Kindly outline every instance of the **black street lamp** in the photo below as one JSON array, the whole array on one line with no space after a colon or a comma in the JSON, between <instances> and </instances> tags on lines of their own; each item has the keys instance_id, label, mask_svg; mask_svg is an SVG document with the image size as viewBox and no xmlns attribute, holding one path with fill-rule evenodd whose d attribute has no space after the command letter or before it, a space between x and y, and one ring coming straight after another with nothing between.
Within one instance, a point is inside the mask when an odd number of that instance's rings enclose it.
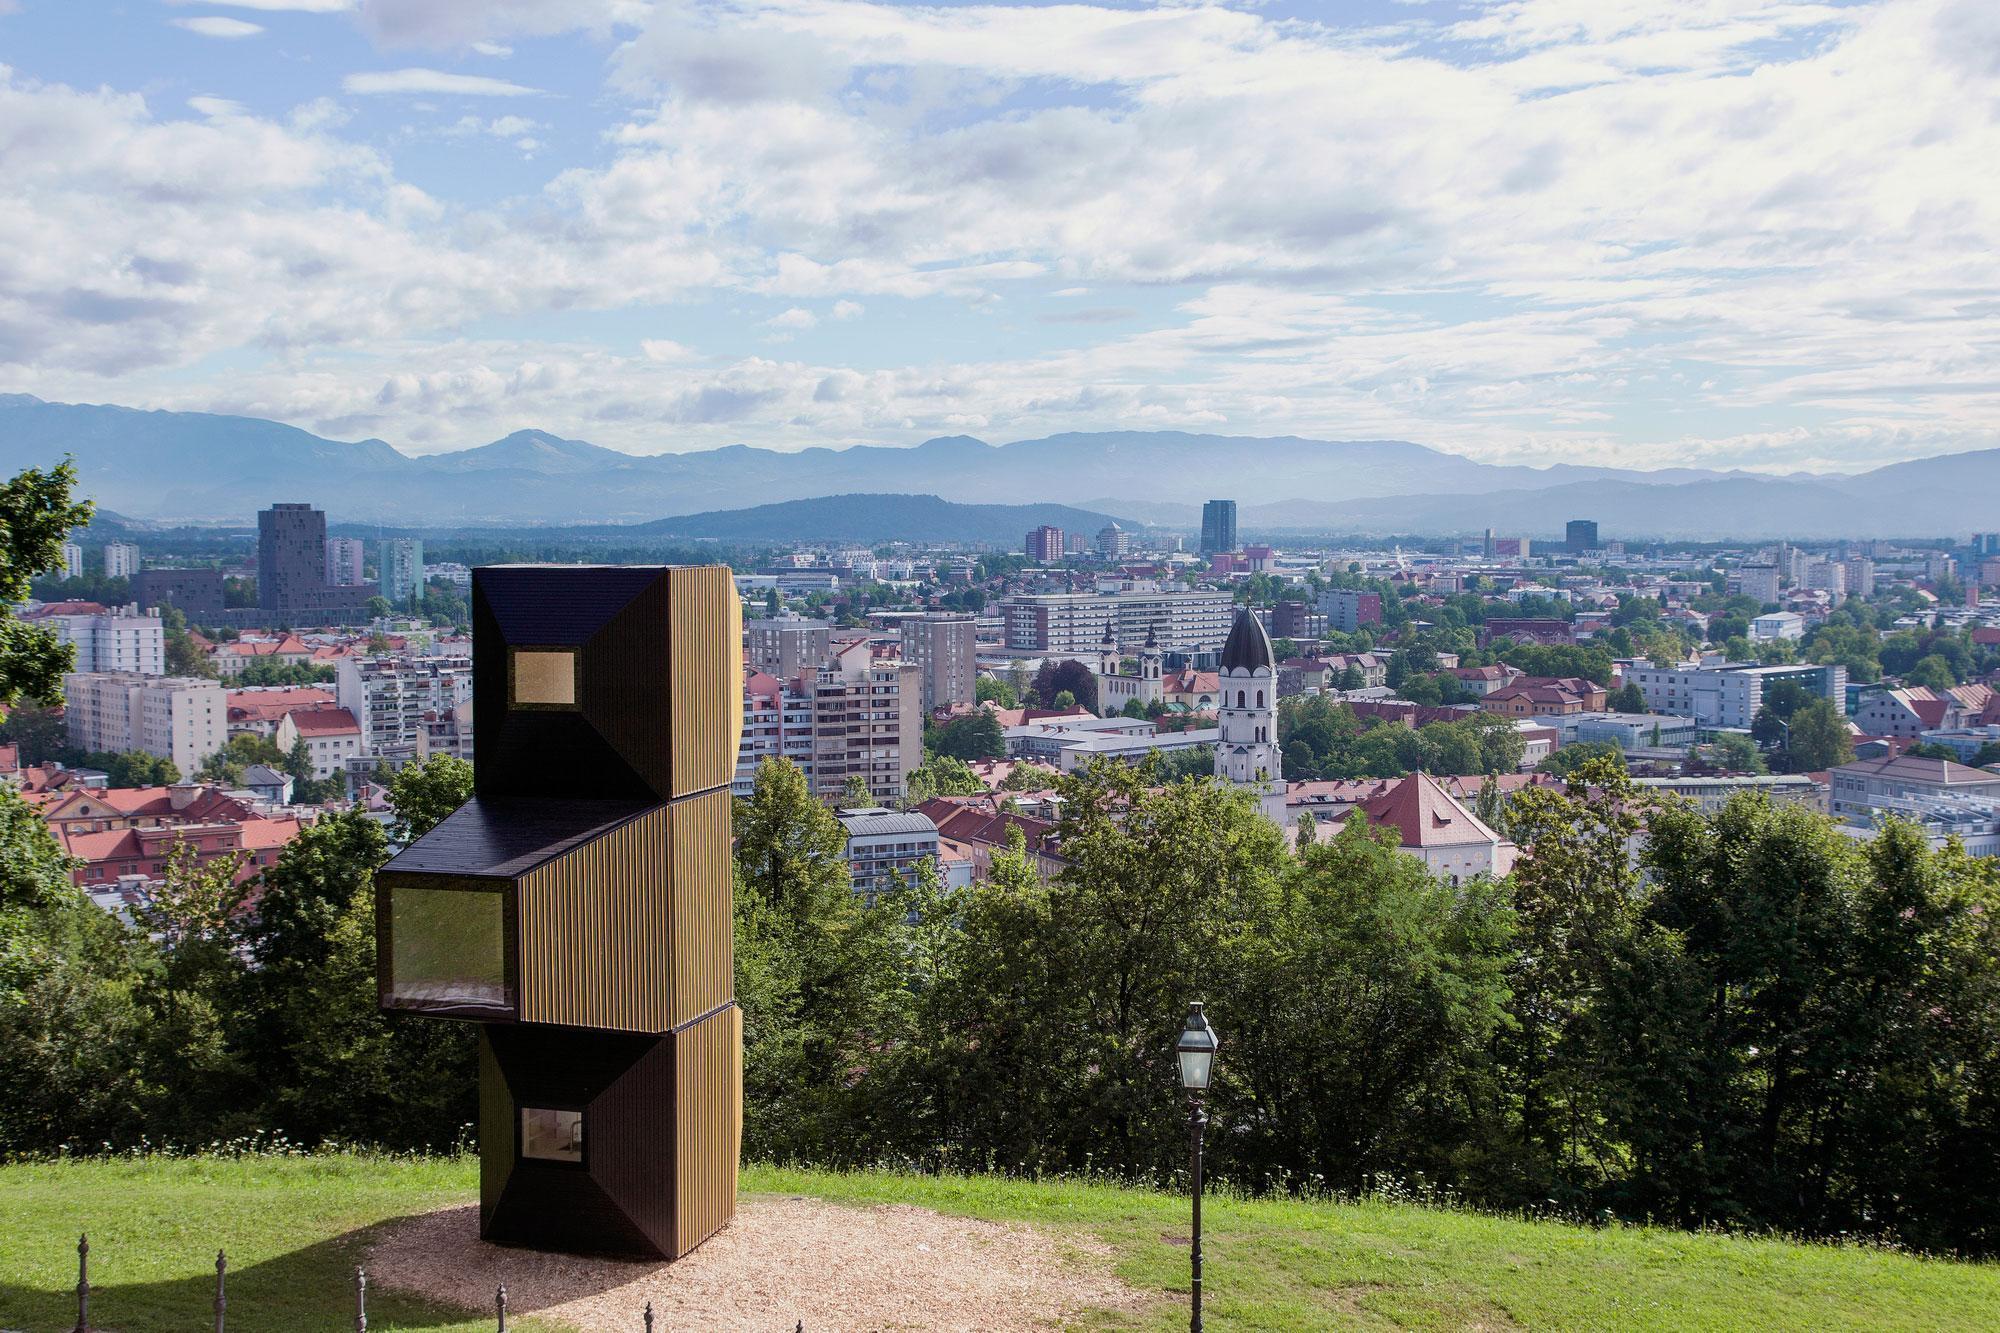
<instances>
[{"instance_id":1,"label":"black street lamp","mask_svg":"<svg viewBox=\"0 0 2000 1333\"><path fill-rule=\"evenodd\" d=\"M1202 1162L1203 1134L1206 1122L1202 1098L1209 1085L1218 1041L1204 1014L1202 1002L1193 1002L1176 1046L1181 1082L1189 1098L1192 1191L1191 1286L1191 1333L1199 1333L1202 1328L1201 1301L1202 1285L1201 1203L1203 1188Z\"/></svg>"}]
</instances>

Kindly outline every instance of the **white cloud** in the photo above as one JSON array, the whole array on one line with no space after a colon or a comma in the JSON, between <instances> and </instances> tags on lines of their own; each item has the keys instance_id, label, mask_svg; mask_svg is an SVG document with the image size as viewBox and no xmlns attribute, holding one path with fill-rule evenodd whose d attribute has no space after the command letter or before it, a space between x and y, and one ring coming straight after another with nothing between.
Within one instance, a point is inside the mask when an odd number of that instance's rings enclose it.
<instances>
[{"instance_id":1,"label":"white cloud","mask_svg":"<svg viewBox=\"0 0 2000 1333\"><path fill-rule=\"evenodd\" d=\"M817 316L811 311L801 307L792 307L764 321L767 326L780 330L799 331L807 330L816 326L818 322Z\"/></svg>"},{"instance_id":2,"label":"white cloud","mask_svg":"<svg viewBox=\"0 0 2000 1333\"><path fill-rule=\"evenodd\" d=\"M451 96L541 96L541 90L500 79L485 76L465 75L424 68L407 68L393 71L363 72L346 75L341 84L348 93L360 95L416 95L433 94Z\"/></svg>"},{"instance_id":3,"label":"white cloud","mask_svg":"<svg viewBox=\"0 0 2000 1333\"><path fill-rule=\"evenodd\" d=\"M494 58L506 59L513 55L513 48L503 43L493 41L481 40L470 43L470 47L475 53Z\"/></svg>"},{"instance_id":4,"label":"white cloud","mask_svg":"<svg viewBox=\"0 0 2000 1333\"><path fill-rule=\"evenodd\" d=\"M141 98L0 80L0 166L22 203L0 217L0 377L36 392L66 380L91 397L224 394L300 421L367 420L369 432L441 442L509 414L632 448L740 439L802 446L961 428L1002 435L1140 423L1415 438L1496 458L1732 461L1784 466L1989 443L2000 412L2000 223L1999 10L1984 0L1899 0L1836 6L1768 0L1531 0L1482 6L1449 27L1366 34L1222 6L900 6L844 0L540 4L522 0L368 0L354 20L377 43L454 52L577 30L609 46L612 87L641 106L525 196L474 209L397 180L378 154L342 139L339 106L313 102L280 124L207 100L194 120L161 118ZM472 324L671 303L714 300L720 348L873 310L847 367L750 359L718 372L706 350L651 339L628 359L588 347L454 342ZM896 341L902 301L970 306L993 347L1060 314L1064 351L951 365ZM524 84L421 69L350 75L349 93L530 95ZM525 117L466 117L445 133L489 135L538 154L568 146ZM233 369L202 390L143 375L225 352Z\"/></svg>"},{"instance_id":5,"label":"white cloud","mask_svg":"<svg viewBox=\"0 0 2000 1333\"><path fill-rule=\"evenodd\" d=\"M223 16L200 16L168 19L171 25L204 36L221 39L244 39L266 31L260 24Z\"/></svg>"},{"instance_id":6,"label":"white cloud","mask_svg":"<svg viewBox=\"0 0 2000 1333\"><path fill-rule=\"evenodd\" d=\"M837 320L849 320L858 318L865 313L865 307L860 303L843 299L835 302L831 308L832 317Z\"/></svg>"}]
</instances>

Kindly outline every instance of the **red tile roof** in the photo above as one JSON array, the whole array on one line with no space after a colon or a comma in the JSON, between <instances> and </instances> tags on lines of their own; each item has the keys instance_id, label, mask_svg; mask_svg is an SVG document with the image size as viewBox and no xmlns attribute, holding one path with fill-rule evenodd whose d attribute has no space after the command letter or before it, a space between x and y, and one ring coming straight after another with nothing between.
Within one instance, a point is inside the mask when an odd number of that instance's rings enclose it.
<instances>
[{"instance_id":1,"label":"red tile roof","mask_svg":"<svg viewBox=\"0 0 2000 1333\"><path fill-rule=\"evenodd\" d=\"M336 705L336 696L330 688L310 686L296 686L270 689L235 690L226 692L225 698L229 722L236 724L274 722L287 714L302 710L330 707Z\"/></svg>"},{"instance_id":2,"label":"red tile roof","mask_svg":"<svg viewBox=\"0 0 2000 1333\"><path fill-rule=\"evenodd\" d=\"M292 724L302 736L328 736L350 734L358 734L360 729L352 712L346 708L333 707L298 711L290 715Z\"/></svg>"},{"instance_id":3,"label":"red tile roof","mask_svg":"<svg viewBox=\"0 0 2000 1333\"><path fill-rule=\"evenodd\" d=\"M1386 793L1363 802L1360 808L1373 826L1396 829L1405 848L1420 848L1475 844L1497 844L1503 839L1429 775L1416 772L1400 780Z\"/></svg>"}]
</instances>

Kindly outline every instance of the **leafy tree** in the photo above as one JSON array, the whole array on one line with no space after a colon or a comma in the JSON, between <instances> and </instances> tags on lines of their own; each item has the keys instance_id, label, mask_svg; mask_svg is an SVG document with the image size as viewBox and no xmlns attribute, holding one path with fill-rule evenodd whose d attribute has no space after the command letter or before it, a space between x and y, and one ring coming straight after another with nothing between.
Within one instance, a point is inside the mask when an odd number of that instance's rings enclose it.
<instances>
[{"instance_id":1,"label":"leafy tree","mask_svg":"<svg viewBox=\"0 0 2000 1333\"><path fill-rule=\"evenodd\" d=\"M986 786L965 761L949 756L931 756L921 765L907 774L905 804L912 806L936 796L971 795L985 792Z\"/></svg>"},{"instance_id":2,"label":"leafy tree","mask_svg":"<svg viewBox=\"0 0 2000 1333\"><path fill-rule=\"evenodd\" d=\"M925 748L930 752L963 760L1000 759L1005 755L1004 734L997 717L991 710L980 708L965 716L954 719L943 726L928 729L924 739Z\"/></svg>"},{"instance_id":3,"label":"leafy tree","mask_svg":"<svg viewBox=\"0 0 2000 1333\"><path fill-rule=\"evenodd\" d=\"M1815 698L1792 715L1784 756L1791 772L1819 771L1852 761L1854 754L1852 736L1844 719L1830 700Z\"/></svg>"},{"instance_id":4,"label":"leafy tree","mask_svg":"<svg viewBox=\"0 0 2000 1333\"><path fill-rule=\"evenodd\" d=\"M1933 653L1916 661L1904 675L1905 685L1927 687L1938 691L1946 690L1957 684L1958 680L1949 661L1942 655Z\"/></svg>"},{"instance_id":5,"label":"leafy tree","mask_svg":"<svg viewBox=\"0 0 2000 1333\"><path fill-rule=\"evenodd\" d=\"M1098 707L1096 675L1088 665L1075 659L1045 660L1035 675L1031 693L1038 700L1052 701L1065 691L1072 695L1075 703L1079 703L1094 713Z\"/></svg>"},{"instance_id":6,"label":"leafy tree","mask_svg":"<svg viewBox=\"0 0 2000 1333\"><path fill-rule=\"evenodd\" d=\"M1359 1190L1376 1174L1451 1174L1450 1145L1473 1138L1477 1113L1463 1096L1463 1073L1481 1066L1486 1048L1505 1021L1512 918L1503 888L1490 882L1444 885L1362 819L1352 817L1334 839L1313 843L1286 873L1284 887L1247 925L1248 939L1238 947L1250 967L1231 969L1208 984L1219 1014L1228 1014L1230 1058L1216 1095L1215 1114L1233 1129L1227 1155L1244 1178L1323 1179L1336 1189Z\"/></svg>"},{"instance_id":7,"label":"leafy tree","mask_svg":"<svg viewBox=\"0 0 2000 1333\"><path fill-rule=\"evenodd\" d=\"M218 678L218 670L210 654L200 647L189 632L185 615L176 607L168 605L161 611L165 668L168 675L212 679Z\"/></svg>"},{"instance_id":8,"label":"leafy tree","mask_svg":"<svg viewBox=\"0 0 2000 1333\"><path fill-rule=\"evenodd\" d=\"M857 775L849 775L843 784L839 804L846 808L864 808L876 805L876 798L864 779Z\"/></svg>"},{"instance_id":9,"label":"leafy tree","mask_svg":"<svg viewBox=\"0 0 2000 1333\"><path fill-rule=\"evenodd\" d=\"M119 753L94 752L80 757L80 766L104 772L111 788L137 788L170 785L181 780L181 774L171 760L141 751L133 750Z\"/></svg>"},{"instance_id":10,"label":"leafy tree","mask_svg":"<svg viewBox=\"0 0 2000 1333\"><path fill-rule=\"evenodd\" d=\"M1723 734L1709 745L1711 760L1716 766L1729 771L1753 774L1768 773L1768 766L1753 740L1738 734Z\"/></svg>"},{"instance_id":11,"label":"leafy tree","mask_svg":"<svg viewBox=\"0 0 2000 1333\"><path fill-rule=\"evenodd\" d=\"M1608 765L1622 773L1626 767L1623 750L1611 742L1579 742L1559 747L1537 766L1538 772L1568 777L1589 765Z\"/></svg>"},{"instance_id":12,"label":"leafy tree","mask_svg":"<svg viewBox=\"0 0 2000 1333\"><path fill-rule=\"evenodd\" d=\"M397 1147L441 1149L454 1143L463 1126L477 1118L477 1035L473 1026L408 1015L382 1015L376 1005L374 874L387 855L382 825L357 811L326 817L301 831L264 875L256 915L245 924L244 945L255 965L248 975L250 1026L241 1040L256 1068L271 1071L260 1114L266 1126L307 1142L335 1135ZM399 820L413 813L399 808Z\"/></svg>"},{"instance_id":13,"label":"leafy tree","mask_svg":"<svg viewBox=\"0 0 2000 1333\"><path fill-rule=\"evenodd\" d=\"M53 708L31 704L21 704L9 710L0 719L0 743L18 746L20 763L27 766L65 758L70 752L67 726L61 714Z\"/></svg>"},{"instance_id":14,"label":"leafy tree","mask_svg":"<svg viewBox=\"0 0 2000 1333\"><path fill-rule=\"evenodd\" d=\"M141 1015L134 1001L136 946L116 920L87 900L71 883L71 864L40 817L12 787L0 783L0 1153L45 1153L64 1144L97 1145L128 1141L137 1119L130 1079Z\"/></svg>"},{"instance_id":15,"label":"leafy tree","mask_svg":"<svg viewBox=\"0 0 2000 1333\"><path fill-rule=\"evenodd\" d=\"M1606 709L1615 712L1642 713L1649 711L1643 691L1636 682L1628 682L1607 694Z\"/></svg>"},{"instance_id":16,"label":"leafy tree","mask_svg":"<svg viewBox=\"0 0 2000 1333\"><path fill-rule=\"evenodd\" d=\"M981 675L975 680L975 701L982 704L991 703L1001 708L1011 709L1020 706L1014 686L1007 680L995 676Z\"/></svg>"},{"instance_id":17,"label":"leafy tree","mask_svg":"<svg viewBox=\"0 0 2000 1333\"><path fill-rule=\"evenodd\" d=\"M28 469L0 485L0 717L22 698L54 704L62 701L61 676L74 666L74 649L59 641L51 627L25 624L14 617L10 606L29 597L34 576L61 565L61 546L71 529L88 524L94 511L91 503L72 500L77 473L68 459L49 470Z\"/></svg>"},{"instance_id":18,"label":"leafy tree","mask_svg":"<svg viewBox=\"0 0 2000 1333\"><path fill-rule=\"evenodd\" d=\"M762 1156L845 1162L868 1154L877 1144L853 1114L858 1093L854 1072L868 1064L875 1044L895 1034L895 919L890 911L865 907L849 883L844 830L830 811L810 797L802 772L782 758L760 765L750 797L737 804L737 986L745 1024L745 1151Z\"/></svg>"},{"instance_id":19,"label":"leafy tree","mask_svg":"<svg viewBox=\"0 0 2000 1333\"><path fill-rule=\"evenodd\" d=\"M369 598L366 604L366 613L371 620L379 620L391 616L395 609L390 601L385 597L378 595Z\"/></svg>"},{"instance_id":20,"label":"leafy tree","mask_svg":"<svg viewBox=\"0 0 2000 1333\"><path fill-rule=\"evenodd\" d=\"M1051 702L1051 707L1059 711L1066 711L1073 710L1077 705L1077 697L1069 690L1065 689L1057 693Z\"/></svg>"},{"instance_id":21,"label":"leafy tree","mask_svg":"<svg viewBox=\"0 0 2000 1333\"><path fill-rule=\"evenodd\" d=\"M407 844L428 832L471 798L474 788L473 765L448 754L434 754L399 769L390 779L386 794L395 816L392 833L397 842Z\"/></svg>"},{"instance_id":22,"label":"leafy tree","mask_svg":"<svg viewBox=\"0 0 2000 1333\"><path fill-rule=\"evenodd\" d=\"M1002 791L1040 791L1053 787L1056 774L1055 770L1031 761L1016 762L999 785Z\"/></svg>"},{"instance_id":23,"label":"leafy tree","mask_svg":"<svg viewBox=\"0 0 2000 1333\"><path fill-rule=\"evenodd\" d=\"M1517 1127L1529 1188L1575 1198L1596 1183L1592 1167L1611 1147L1604 1133L1605 1091L1597 1065L1599 1035L1594 999L1608 984L1634 927L1641 883L1628 846L1641 827L1642 797L1617 761L1600 755L1572 768L1562 789L1527 787L1516 793L1509 804L1509 832L1527 853L1512 875L1520 948L1508 972L1513 1023L1498 1040L1519 1107Z\"/></svg>"},{"instance_id":24,"label":"leafy tree","mask_svg":"<svg viewBox=\"0 0 2000 1333\"><path fill-rule=\"evenodd\" d=\"M248 767L259 764L282 770L286 764L286 756L271 739L250 733L240 733L231 737L221 749L208 756L197 771L197 777L203 780L230 785L240 784Z\"/></svg>"},{"instance_id":25,"label":"leafy tree","mask_svg":"<svg viewBox=\"0 0 2000 1333\"><path fill-rule=\"evenodd\" d=\"M330 683L336 678L335 668L328 666L302 663L286 665L271 656L254 660L243 668L232 681L232 685L239 687L260 686L299 686Z\"/></svg>"}]
</instances>

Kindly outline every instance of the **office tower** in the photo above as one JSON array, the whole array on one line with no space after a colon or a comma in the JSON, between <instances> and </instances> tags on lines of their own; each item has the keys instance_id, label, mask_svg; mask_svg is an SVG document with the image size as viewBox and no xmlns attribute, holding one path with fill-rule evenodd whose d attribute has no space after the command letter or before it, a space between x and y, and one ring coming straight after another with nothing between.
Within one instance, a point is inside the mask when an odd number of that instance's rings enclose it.
<instances>
[{"instance_id":1,"label":"office tower","mask_svg":"<svg viewBox=\"0 0 2000 1333\"><path fill-rule=\"evenodd\" d=\"M1046 564L1060 563L1065 557L1065 534L1061 528L1049 525L1043 525L1028 533L1024 543L1027 558L1035 563Z\"/></svg>"},{"instance_id":2,"label":"office tower","mask_svg":"<svg viewBox=\"0 0 2000 1333\"><path fill-rule=\"evenodd\" d=\"M1203 509L1200 553L1206 555L1231 552L1237 550L1237 504L1236 500L1212 499L1205 503Z\"/></svg>"},{"instance_id":3,"label":"office tower","mask_svg":"<svg viewBox=\"0 0 2000 1333\"><path fill-rule=\"evenodd\" d=\"M1566 526L1566 547L1569 553L1576 554L1600 549L1597 523L1593 520L1579 519L1569 521Z\"/></svg>"}]
</instances>

